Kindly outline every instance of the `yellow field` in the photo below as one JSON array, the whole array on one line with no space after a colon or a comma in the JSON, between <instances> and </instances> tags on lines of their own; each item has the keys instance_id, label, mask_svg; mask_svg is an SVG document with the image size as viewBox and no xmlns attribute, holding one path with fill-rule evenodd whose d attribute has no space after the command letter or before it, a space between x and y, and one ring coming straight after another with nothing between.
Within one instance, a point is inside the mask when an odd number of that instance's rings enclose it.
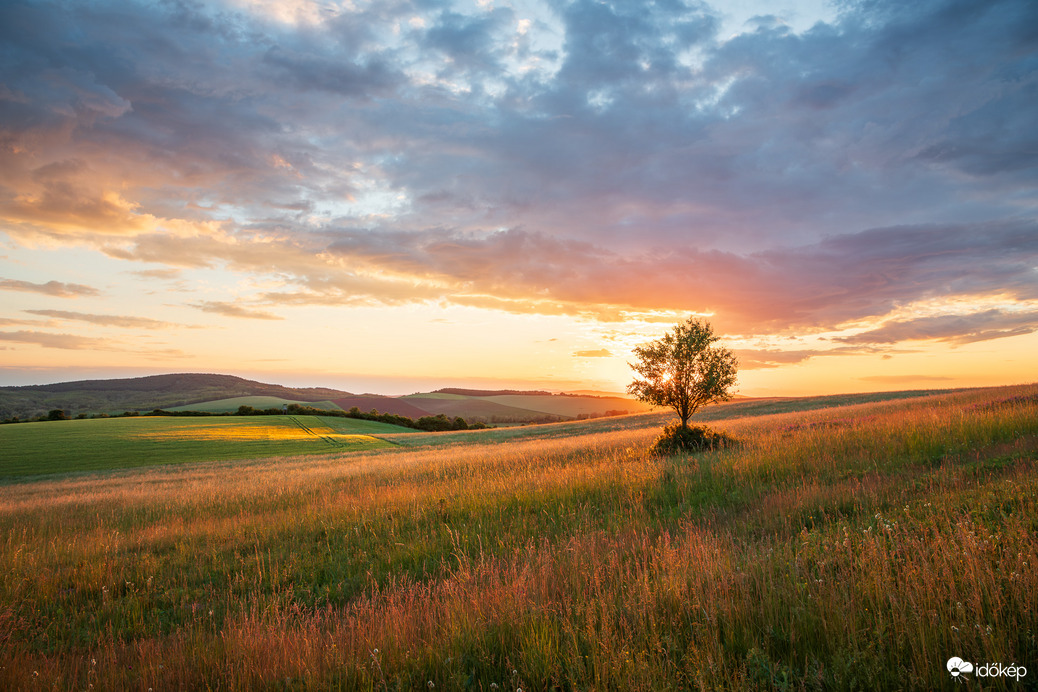
<instances>
[{"instance_id":1,"label":"yellow field","mask_svg":"<svg viewBox=\"0 0 1038 692\"><path fill-rule=\"evenodd\" d=\"M274 422L254 422L242 423L232 419L231 424L216 426L180 426L170 429L138 434L139 439L168 441L187 440L231 441L301 441L315 437L319 437L350 444L376 441L371 435L344 434L324 425L304 426L300 424L292 426L282 424L281 419L273 419Z\"/></svg>"}]
</instances>

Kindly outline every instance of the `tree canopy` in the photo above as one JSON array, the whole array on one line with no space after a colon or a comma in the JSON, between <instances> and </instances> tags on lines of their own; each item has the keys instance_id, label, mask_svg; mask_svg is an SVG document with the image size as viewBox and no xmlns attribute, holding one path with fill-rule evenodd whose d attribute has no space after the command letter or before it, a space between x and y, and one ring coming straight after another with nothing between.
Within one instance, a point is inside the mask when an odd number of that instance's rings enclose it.
<instances>
[{"instance_id":1,"label":"tree canopy","mask_svg":"<svg viewBox=\"0 0 1038 692\"><path fill-rule=\"evenodd\" d=\"M689 419L700 406L731 399L729 389L736 384L737 360L732 352L722 346L713 345L719 340L709 322L696 318L690 318L676 326L661 338L633 349L639 362L629 364L638 376L628 387L628 391L642 401L655 405L672 407L681 419L681 428L687 428Z\"/></svg>"}]
</instances>

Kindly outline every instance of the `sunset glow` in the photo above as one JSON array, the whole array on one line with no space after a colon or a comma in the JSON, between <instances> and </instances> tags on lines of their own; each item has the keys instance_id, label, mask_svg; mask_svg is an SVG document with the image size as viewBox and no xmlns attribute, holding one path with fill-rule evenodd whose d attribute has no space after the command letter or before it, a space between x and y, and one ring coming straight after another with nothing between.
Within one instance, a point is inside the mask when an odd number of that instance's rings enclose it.
<instances>
[{"instance_id":1,"label":"sunset glow","mask_svg":"<svg viewBox=\"0 0 1038 692\"><path fill-rule=\"evenodd\" d=\"M667 3L510 0L410 3L229 0L201 5L103 0L91 3L14 0L0 12L0 386L177 372L218 372L291 385L398 394L453 385L621 391L631 379L631 351L691 314L706 316L740 360L738 393L753 396L1015 384L1038 381L1038 71L1038 5L1032 2Z\"/></svg>"}]
</instances>

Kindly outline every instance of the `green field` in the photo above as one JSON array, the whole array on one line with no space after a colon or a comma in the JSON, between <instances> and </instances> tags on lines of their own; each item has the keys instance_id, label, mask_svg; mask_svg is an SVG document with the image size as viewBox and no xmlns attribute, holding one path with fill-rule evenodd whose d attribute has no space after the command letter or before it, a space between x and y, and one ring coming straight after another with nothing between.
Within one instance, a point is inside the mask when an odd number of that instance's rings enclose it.
<instances>
[{"instance_id":1,"label":"green field","mask_svg":"<svg viewBox=\"0 0 1038 692\"><path fill-rule=\"evenodd\" d=\"M258 382L227 375L192 373L175 374L103 380L90 380L18 387L0 387L0 420L12 419L31 420L54 409L65 410L69 417L102 413L118 414L127 411L150 411L157 408L166 409L236 397L253 396L271 397L281 401L325 401L349 395L348 392L324 388L306 388L300 389Z\"/></svg>"},{"instance_id":2,"label":"green field","mask_svg":"<svg viewBox=\"0 0 1038 692\"><path fill-rule=\"evenodd\" d=\"M215 413L234 413L242 406L249 406L260 411L272 408L278 409L291 404L298 404L322 410L340 410L338 406L330 401L313 402L294 400L271 396L240 396L169 408L168 411L195 411Z\"/></svg>"},{"instance_id":3,"label":"green field","mask_svg":"<svg viewBox=\"0 0 1038 692\"><path fill-rule=\"evenodd\" d=\"M457 400L465 400L473 397L463 395L439 392L430 392L428 393L418 393L399 397L406 400L415 399L424 399Z\"/></svg>"},{"instance_id":4,"label":"green field","mask_svg":"<svg viewBox=\"0 0 1038 692\"><path fill-rule=\"evenodd\" d=\"M487 421L504 420L527 421L546 416L544 412L500 404L481 397L471 397L439 394L435 396L414 396L405 398L407 402L433 415L443 414L453 418L459 416L471 421L475 419Z\"/></svg>"},{"instance_id":5,"label":"green field","mask_svg":"<svg viewBox=\"0 0 1038 692\"><path fill-rule=\"evenodd\" d=\"M405 433L411 429L370 421L330 417L278 416L217 417L213 418L141 417L39 422L0 426L0 479L59 473L90 471L206 461L367 450L393 446L388 442L373 436Z\"/></svg>"},{"instance_id":6,"label":"green field","mask_svg":"<svg viewBox=\"0 0 1038 692\"><path fill-rule=\"evenodd\" d=\"M497 395L483 398L489 401L508 406L525 408L551 414L574 418L582 414L601 414L608 410L620 410L635 413L652 410L652 406L633 399L618 398L532 395Z\"/></svg>"},{"instance_id":7,"label":"green field","mask_svg":"<svg viewBox=\"0 0 1038 692\"><path fill-rule=\"evenodd\" d=\"M484 420L531 420L546 416L556 416L564 418L574 418L582 414L603 414L608 410L623 410L632 413L649 411L652 407L636 400L619 398L559 396L553 395L511 395L471 396L437 392L410 395L402 398L432 414L442 413L449 416L461 416L467 419L477 418Z\"/></svg>"},{"instance_id":8,"label":"green field","mask_svg":"<svg viewBox=\"0 0 1038 692\"><path fill-rule=\"evenodd\" d=\"M392 438L413 445L200 464L186 464L28 479L0 485L0 689L585 690L792 690L953 689L947 658L1027 666L1022 682L971 679L963 689L1034 689L1038 665L1038 386L928 394L741 401L703 410L701 417L739 441L725 450L657 459L646 454L667 413L458 433L413 433ZM79 424L181 423L169 418L3 425L4 445L37 445L50 430L92 430ZM189 419L232 426L213 433L213 445L240 427L282 418ZM299 418L313 430L354 420Z\"/></svg>"}]
</instances>

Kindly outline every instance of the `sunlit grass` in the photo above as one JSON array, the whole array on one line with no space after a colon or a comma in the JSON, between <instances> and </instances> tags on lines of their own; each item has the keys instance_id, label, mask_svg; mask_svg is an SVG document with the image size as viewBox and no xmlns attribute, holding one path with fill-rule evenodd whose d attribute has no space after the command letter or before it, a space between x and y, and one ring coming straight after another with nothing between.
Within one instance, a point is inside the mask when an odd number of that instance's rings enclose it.
<instances>
[{"instance_id":1,"label":"sunlit grass","mask_svg":"<svg viewBox=\"0 0 1038 692\"><path fill-rule=\"evenodd\" d=\"M11 688L266 688L437 689L678 689L933 689L949 683L944 663L953 654L974 661L1038 663L1038 473L1038 387L968 392L803 412L712 421L742 443L724 451L663 460L646 456L658 427L474 444L145 469L0 486L0 594L0 686Z\"/></svg>"},{"instance_id":2,"label":"sunlit grass","mask_svg":"<svg viewBox=\"0 0 1038 692\"><path fill-rule=\"evenodd\" d=\"M236 417L204 418L140 417L39 422L0 426L0 479L24 478L36 475L105 470L226 459L244 459L350 450L360 451L394 446L380 437L390 433L398 437L403 428L365 420L308 416L274 416Z\"/></svg>"}]
</instances>

